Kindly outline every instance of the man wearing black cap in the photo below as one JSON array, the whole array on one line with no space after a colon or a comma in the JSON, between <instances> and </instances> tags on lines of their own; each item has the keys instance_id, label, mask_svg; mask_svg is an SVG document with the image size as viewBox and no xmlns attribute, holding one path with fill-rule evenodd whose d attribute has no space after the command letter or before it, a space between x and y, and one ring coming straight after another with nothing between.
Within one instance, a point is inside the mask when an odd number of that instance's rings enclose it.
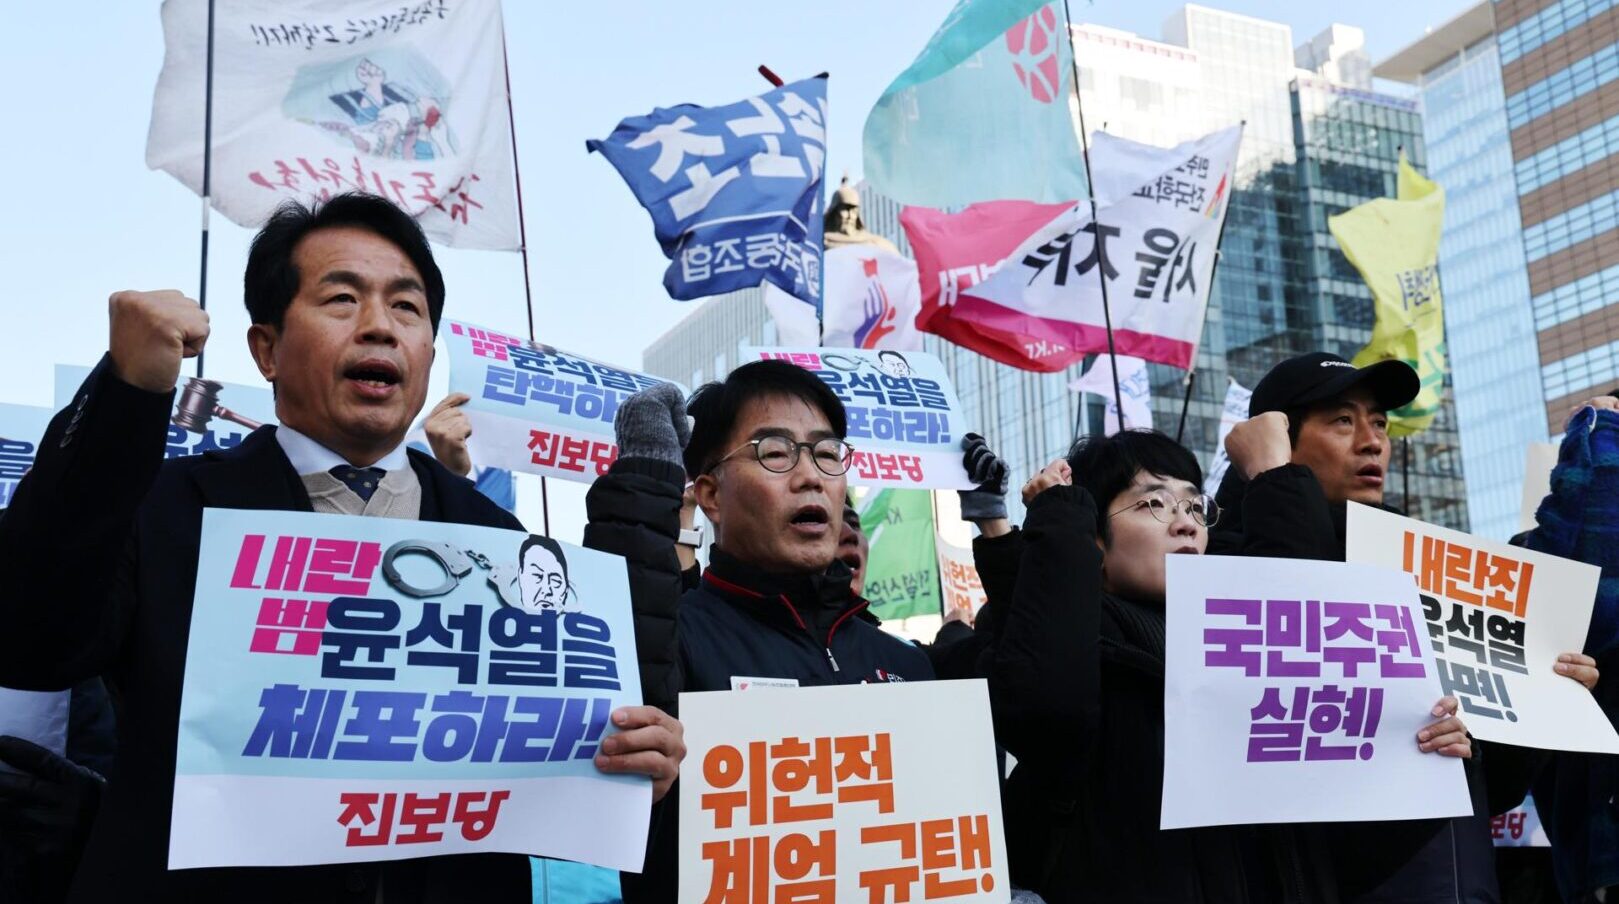
<instances>
[{"instance_id":1,"label":"man wearing black cap","mask_svg":"<svg viewBox=\"0 0 1619 904\"><path fill-rule=\"evenodd\" d=\"M1275 366L1256 386L1250 402L1250 419L1232 429L1226 444L1231 466L1216 498L1223 514L1211 537L1208 553L1344 561L1347 502L1381 506L1390 451L1387 412L1410 403L1419 391L1419 375L1405 362L1390 359L1361 369L1335 355L1318 352L1289 359ZM1348 902L1493 902L1499 900L1489 829L1491 805L1474 746L1456 715L1456 700L1448 696L1433 708L1437 721L1423 729L1416 739L1421 751L1465 759L1476 815L1463 818L1270 827L1267 837L1281 860L1300 863L1314 888L1284 889L1284 900L1338 900Z\"/></svg>"},{"instance_id":2,"label":"man wearing black cap","mask_svg":"<svg viewBox=\"0 0 1619 904\"><path fill-rule=\"evenodd\" d=\"M1417 373L1403 361L1388 360L1360 369L1334 354L1319 352L1288 359L1274 367L1256 386L1250 402L1250 419L1232 429L1226 444L1232 464L1218 500L1225 514L1211 539L1210 553L1342 560L1345 504L1349 501L1381 505L1391 446L1387 433L1387 412L1411 402L1421 388ZM1303 516L1314 516L1302 532L1292 523ZM1264 520L1273 511L1285 521L1273 526ZM1246 517L1232 517L1237 509Z\"/></svg>"}]
</instances>

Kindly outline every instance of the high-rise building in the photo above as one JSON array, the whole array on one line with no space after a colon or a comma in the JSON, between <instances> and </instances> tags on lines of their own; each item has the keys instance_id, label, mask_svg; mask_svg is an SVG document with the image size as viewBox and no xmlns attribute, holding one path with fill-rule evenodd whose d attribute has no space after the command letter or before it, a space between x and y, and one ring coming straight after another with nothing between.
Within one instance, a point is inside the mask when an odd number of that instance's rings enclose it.
<instances>
[{"instance_id":1,"label":"high-rise building","mask_svg":"<svg viewBox=\"0 0 1619 904\"><path fill-rule=\"evenodd\" d=\"M1376 66L1376 76L1415 85L1420 91L1429 174L1447 193L1440 268L1448 348L1472 532L1502 540L1517 532L1527 443L1546 440L1547 433L1534 319L1520 223L1518 195L1491 1L1483 0Z\"/></svg>"},{"instance_id":2,"label":"high-rise building","mask_svg":"<svg viewBox=\"0 0 1619 904\"><path fill-rule=\"evenodd\" d=\"M1420 165L1425 157L1419 117L1410 102L1369 91L1357 67L1364 39L1355 29L1330 29L1306 47L1295 48L1289 26L1198 6L1186 6L1168 20L1162 42L1099 26L1079 25L1072 30L1086 127L1166 146L1240 122L1246 124L1221 256L1186 412L1183 441L1206 465L1212 457L1229 377L1251 387L1279 359L1322 348L1350 357L1370 339L1370 294L1343 262L1327 232L1326 217L1365 201L1393 194L1399 147ZM1079 421L1100 427L1101 398L1076 396L1065 387L1081 370L1039 375L1004 366L928 335L925 347L943 359L961 397L969 428L983 433L1013 468L1015 485L1068 449ZM685 381L735 365L735 346L745 335L760 336L769 320L756 293L712 300L646 350L644 365L651 372ZM1433 428L1411 441L1409 495L1398 448L1388 480L1390 500L1435 523L1461 528L1468 526L1450 405ZM1154 424L1172 436L1178 432L1188 379L1182 370L1152 365ZM908 251L894 203L860 186L866 226ZM1317 62L1322 74L1297 68L1296 58ZM1008 504L1014 520L1022 517L1015 491ZM1355 81L1343 84L1322 73L1345 73Z\"/></svg>"},{"instance_id":3,"label":"high-rise building","mask_svg":"<svg viewBox=\"0 0 1619 904\"><path fill-rule=\"evenodd\" d=\"M1619 226L1619 20L1619 7L1607 0L1499 0L1493 10L1537 342L1546 430L1559 435L1570 407L1589 396L1609 392L1619 380Z\"/></svg>"}]
</instances>

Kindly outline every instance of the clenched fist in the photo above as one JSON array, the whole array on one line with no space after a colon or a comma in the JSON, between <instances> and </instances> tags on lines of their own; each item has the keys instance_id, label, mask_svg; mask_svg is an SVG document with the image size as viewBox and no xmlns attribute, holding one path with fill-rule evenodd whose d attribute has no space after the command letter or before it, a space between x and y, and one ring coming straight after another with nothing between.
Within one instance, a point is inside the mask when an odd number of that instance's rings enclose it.
<instances>
[{"instance_id":1,"label":"clenched fist","mask_svg":"<svg viewBox=\"0 0 1619 904\"><path fill-rule=\"evenodd\" d=\"M130 385L152 392L169 392L176 385L183 359L200 354L209 336L209 318L197 302L174 290L143 292L125 290L109 297L109 350L116 375Z\"/></svg>"},{"instance_id":2,"label":"clenched fist","mask_svg":"<svg viewBox=\"0 0 1619 904\"><path fill-rule=\"evenodd\" d=\"M1259 474L1291 462L1292 450L1289 435L1289 420L1284 413L1271 411L1260 414L1234 426L1228 435L1225 444L1229 459L1246 479L1251 480Z\"/></svg>"}]
</instances>

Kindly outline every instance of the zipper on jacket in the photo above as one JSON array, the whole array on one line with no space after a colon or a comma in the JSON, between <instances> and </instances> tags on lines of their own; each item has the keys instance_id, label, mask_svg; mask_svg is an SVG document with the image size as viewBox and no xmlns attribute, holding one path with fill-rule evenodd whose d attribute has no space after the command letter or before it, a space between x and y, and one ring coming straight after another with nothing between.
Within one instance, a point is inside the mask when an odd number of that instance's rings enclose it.
<instances>
[{"instance_id":1,"label":"zipper on jacket","mask_svg":"<svg viewBox=\"0 0 1619 904\"><path fill-rule=\"evenodd\" d=\"M829 646L824 648L825 655L834 673L840 672L839 666Z\"/></svg>"}]
</instances>

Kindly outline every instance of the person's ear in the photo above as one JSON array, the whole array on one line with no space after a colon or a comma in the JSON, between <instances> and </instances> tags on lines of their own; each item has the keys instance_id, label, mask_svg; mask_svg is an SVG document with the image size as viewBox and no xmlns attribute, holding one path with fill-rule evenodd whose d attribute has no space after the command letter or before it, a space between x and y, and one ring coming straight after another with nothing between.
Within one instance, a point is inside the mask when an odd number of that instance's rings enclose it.
<instances>
[{"instance_id":1,"label":"person's ear","mask_svg":"<svg viewBox=\"0 0 1619 904\"><path fill-rule=\"evenodd\" d=\"M699 475L693 482L693 493L697 504L709 521L715 525L717 532L720 527L720 523L718 497L720 489L718 485L718 479L714 474L705 473Z\"/></svg>"},{"instance_id":2,"label":"person's ear","mask_svg":"<svg viewBox=\"0 0 1619 904\"><path fill-rule=\"evenodd\" d=\"M247 336L250 353L263 378L273 386L276 380L276 360L275 349L279 339L279 330L269 324L253 324L248 331Z\"/></svg>"}]
</instances>

